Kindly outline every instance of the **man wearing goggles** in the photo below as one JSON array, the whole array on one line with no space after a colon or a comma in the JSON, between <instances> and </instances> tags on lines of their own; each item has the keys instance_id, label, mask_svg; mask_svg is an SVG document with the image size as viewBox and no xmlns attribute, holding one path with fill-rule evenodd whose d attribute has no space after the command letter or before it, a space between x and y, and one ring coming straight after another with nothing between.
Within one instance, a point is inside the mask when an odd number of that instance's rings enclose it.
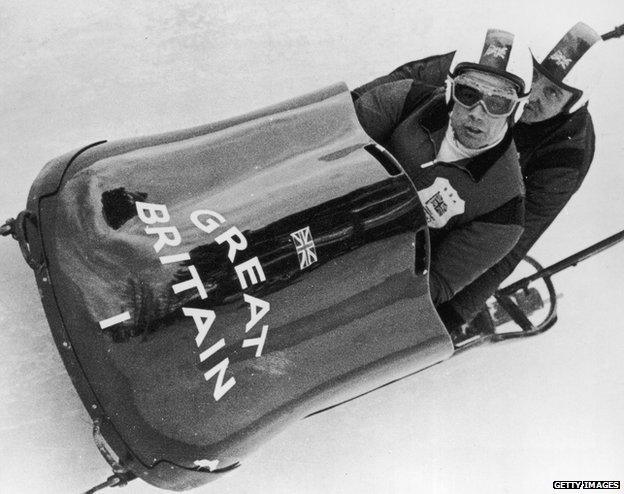
<instances>
[{"instance_id":1,"label":"man wearing goggles","mask_svg":"<svg viewBox=\"0 0 624 494\"><path fill-rule=\"evenodd\" d=\"M355 100L356 113L363 128L373 139L385 147L395 156L415 185L426 215L430 233L432 255L429 276L431 295L436 304L442 304L508 253L517 241L523 229L523 184L516 150L510 134L519 106L529 92L532 71L530 53L507 31L489 29L484 42L482 37L454 59L449 83L446 90L405 80L378 86Z\"/></svg>"},{"instance_id":2,"label":"man wearing goggles","mask_svg":"<svg viewBox=\"0 0 624 494\"><path fill-rule=\"evenodd\" d=\"M482 104L484 110L492 117L498 117L509 116L514 110L519 100L517 94L514 90L508 91L502 91L494 87L483 84L463 74L457 77L451 82L452 94L453 100L467 109L472 109L478 104Z\"/></svg>"},{"instance_id":3,"label":"man wearing goggles","mask_svg":"<svg viewBox=\"0 0 624 494\"><path fill-rule=\"evenodd\" d=\"M553 221L582 183L594 156L595 138L592 121L587 106L590 93L604 66L600 56L601 37L586 24L579 22L555 43L546 39L541 50L534 51L533 65L534 69L532 90L518 124L513 127L513 137L518 148L526 192L525 230L513 250L503 259L439 308L439 313L449 328L458 328L471 320L484 306L486 301L511 273L533 245ZM439 86L444 84L452 65L455 52L406 63L389 74L357 88L353 93L355 99L380 84L406 79ZM456 104L469 107L475 104L478 95L470 89L454 86L453 99ZM482 106L492 114L504 113L504 104L498 105L482 91Z\"/></svg>"},{"instance_id":4,"label":"man wearing goggles","mask_svg":"<svg viewBox=\"0 0 624 494\"><path fill-rule=\"evenodd\" d=\"M504 80L494 75L474 70L469 70L449 80L453 102L459 106L451 111L451 122L454 134L458 141L470 148L479 149L495 142L508 127L508 118L516 109L520 100L517 91L517 86L510 81Z\"/></svg>"}]
</instances>

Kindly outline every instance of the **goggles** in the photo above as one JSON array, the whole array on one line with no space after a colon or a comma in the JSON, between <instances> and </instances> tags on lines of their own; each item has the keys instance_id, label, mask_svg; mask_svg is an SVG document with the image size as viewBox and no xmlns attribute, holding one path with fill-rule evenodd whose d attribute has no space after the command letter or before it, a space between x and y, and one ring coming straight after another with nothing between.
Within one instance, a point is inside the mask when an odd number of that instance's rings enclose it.
<instances>
[{"instance_id":1,"label":"goggles","mask_svg":"<svg viewBox=\"0 0 624 494\"><path fill-rule=\"evenodd\" d=\"M480 84L474 80L458 76L452 82L452 96L455 102L468 109L474 108L479 102L483 102L483 107L488 114L495 117L508 116L512 114L519 100L516 94L499 90Z\"/></svg>"}]
</instances>

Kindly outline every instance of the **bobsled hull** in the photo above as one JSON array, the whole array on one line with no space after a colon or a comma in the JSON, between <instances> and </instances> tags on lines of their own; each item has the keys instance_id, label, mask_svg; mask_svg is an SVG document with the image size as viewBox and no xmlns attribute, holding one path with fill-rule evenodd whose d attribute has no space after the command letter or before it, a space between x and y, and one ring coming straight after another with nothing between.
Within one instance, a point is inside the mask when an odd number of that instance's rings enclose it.
<instances>
[{"instance_id":1,"label":"bobsled hull","mask_svg":"<svg viewBox=\"0 0 624 494\"><path fill-rule=\"evenodd\" d=\"M267 109L219 123L156 136L93 144L49 162L31 187L25 224L30 264L34 267L45 311L61 355L84 404L122 466L151 484L176 491L195 487L238 465L242 458L291 422L441 361L453 353L453 346L431 303L428 288L428 237L425 218L413 185L393 158L373 144L358 124L347 86L340 84Z\"/></svg>"}]
</instances>

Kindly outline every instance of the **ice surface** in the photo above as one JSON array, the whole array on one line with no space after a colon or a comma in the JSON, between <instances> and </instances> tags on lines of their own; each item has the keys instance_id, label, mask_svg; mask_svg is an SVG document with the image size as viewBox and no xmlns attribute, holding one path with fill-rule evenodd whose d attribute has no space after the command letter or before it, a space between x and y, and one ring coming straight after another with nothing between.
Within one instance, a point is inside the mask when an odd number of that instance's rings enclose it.
<instances>
[{"instance_id":1,"label":"ice surface","mask_svg":"<svg viewBox=\"0 0 624 494\"><path fill-rule=\"evenodd\" d=\"M0 11L0 216L13 216L24 207L29 186L46 160L87 143L189 127L246 112L344 79L352 88L408 60L454 49L465 34L494 26L523 31L527 39L538 39L551 30L561 33L580 19L603 32L624 21L624 4L619 1L513 1L429 2L425 0L281 2L262 0L170 1L5 0ZM624 246L619 246L555 277L560 292L560 320L553 330L534 339L475 349L332 411L304 420L266 445L231 475L196 492L265 493L516 493L551 492L553 480L624 480L624 361L623 302ZM76 493L104 480L110 471L91 441L90 422L66 374L49 333L31 271L22 260L15 242L0 240L0 493ZM591 105L598 136L598 152L586 183L532 253L547 264L624 228L623 108L624 39L605 46L606 74ZM125 493L160 492L138 480L125 489Z\"/></svg>"}]
</instances>

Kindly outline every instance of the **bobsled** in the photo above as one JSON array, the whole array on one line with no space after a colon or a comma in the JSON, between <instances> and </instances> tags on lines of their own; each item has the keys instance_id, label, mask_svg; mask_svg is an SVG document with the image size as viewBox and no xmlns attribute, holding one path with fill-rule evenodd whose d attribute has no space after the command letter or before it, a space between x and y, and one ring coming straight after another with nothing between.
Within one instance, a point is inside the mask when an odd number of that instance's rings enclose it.
<instances>
[{"instance_id":1,"label":"bobsled","mask_svg":"<svg viewBox=\"0 0 624 494\"><path fill-rule=\"evenodd\" d=\"M116 483L138 477L162 489L183 490L199 486L238 466L250 452L294 421L446 359L455 351L450 337L438 317L429 297L427 271L429 255L426 220L413 184L390 154L370 140L358 124L349 90L340 84L260 111L218 123L160 135L112 142L98 141L49 162L32 185L26 208L11 225L29 265L33 268L49 324L65 366L95 425L97 444L113 468Z\"/></svg>"},{"instance_id":2,"label":"bobsled","mask_svg":"<svg viewBox=\"0 0 624 494\"><path fill-rule=\"evenodd\" d=\"M33 183L25 210L2 229L17 239L25 259L33 269L48 323L65 366L93 423L95 443L114 471L104 485L121 485L137 477L162 489L185 490L204 484L241 465L245 457L292 422L334 406L440 362L473 343L541 332L552 324L552 313L544 326L523 323L520 330L502 334L482 329L459 339L450 337L431 301L428 282L429 239L424 212L414 186L397 161L365 134L358 122L348 87L341 83L238 118L175 132L111 142L95 142L49 162ZM520 285L507 295L499 294L503 310L511 314L524 310L517 294L528 288ZM526 299L537 308L543 299L529 291Z\"/></svg>"}]
</instances>

